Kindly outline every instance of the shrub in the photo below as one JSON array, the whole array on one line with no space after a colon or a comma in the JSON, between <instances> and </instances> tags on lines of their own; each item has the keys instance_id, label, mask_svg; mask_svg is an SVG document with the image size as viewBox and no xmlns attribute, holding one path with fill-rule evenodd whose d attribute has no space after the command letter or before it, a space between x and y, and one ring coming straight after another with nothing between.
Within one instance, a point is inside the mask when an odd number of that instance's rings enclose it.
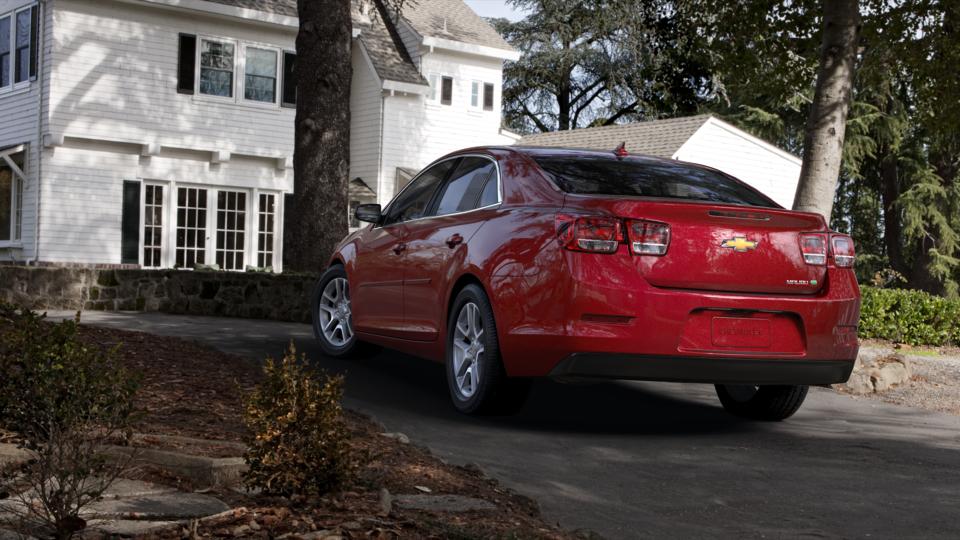
<instances>
[{"instance_id":1,"label":"shrub","mask_svg":"<svg viewBox=\"0 0 960 540\"><path fill-rule=\"evenodd\" d=\"M86 505L96 500L127 467L128 462L109 460L100 448L119 433L128 431L134 416L133 398L140 382L117 361L115 349L106 353L83 344L77 338L78 320L51 324L28 310L0 304L0 428L14 433L19 446L27 451L31 459L6 473L0 481L12 488L4 491L23 492L13 501L3 505L8 512L16 514L31 532L67 539L86 525L78 514Z\"/></svg>"},{"instance_id":2,"label":"shrub","mask_svg":"<svg viewBox=\"0 0 960 540\"><path fill-rule=\"evenodd\" d=\"M917 290L893 289L882 289L863 286L862 291L862 301L859 333L860 337L882 339L914 345L928 345L935 346L960 344L960 301L941 297Z\"/></svg>"},{"instance_id":3,"label":"shrub","mask_svg":"<svg viewBox=\"0 0 960 540\"><path fill-rule=\"evenodd\" d=\"M340 489L351 481L358 466L351 452L347 427L343 418L341 404L343 379L312 370L303 356L299 360L292 344L280 363L268 358L264 367L265 378L246 400L245 421L252 434L245 457L249 469L244 479L247 486L260 489L267 493L282 495L319 495Z\"/></svg>"}]
</instances>

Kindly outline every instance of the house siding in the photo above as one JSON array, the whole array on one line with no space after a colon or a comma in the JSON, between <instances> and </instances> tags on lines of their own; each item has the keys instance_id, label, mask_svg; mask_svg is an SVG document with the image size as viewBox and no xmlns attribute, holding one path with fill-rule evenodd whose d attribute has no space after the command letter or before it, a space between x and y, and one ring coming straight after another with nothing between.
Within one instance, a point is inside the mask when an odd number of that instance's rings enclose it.
<instances>
[{"instance_id":1,"label":"house siding","mask_svg":"<svg viewBox=\"0 0 960 540\"><path fill-rule=\"evenodd\" d=\"M714 121L708 121L675 153L674 158L685 161L706 165L723 171L743 181L757 189L785 208L792 208L800 172L800 160L769 148Z\"/></svg>"},{"instance_id":2,"label":"house siding","mask_svg":"<svg viewBox=\"0 0 960 540\"><path fill-rule=\"evenodd\" d=\"M30 83L28 87L0 94L0 148L25 144L27 152L23 169L27 178L22 186L21 203L20 240L16 247L0 248L0 261L13 261L20 262L32 259L34 255L36 219L36 206L38 191L38 174L40 154L40 135L44 125L37 122L43 120L39 115L42 92L49 83L49 79L46 73L42 72L38 74L38 80ZM50 49L48 45L51 41L50 10L46 9L43 14L38 42L42 58L39 59L41 67L49 65L50 57ZM12 0L0 0L0 14L5 14L20 8L36 4L36 1Z\"/></svg>"},{"instance_id":3,"label":"house siding","mask_svg":"<svg viewBox=\"0 0 960 540\"><path fill-rule=\"evenodd\" d=\"M385 102L382 180L377 192L382 203L388 201L396 194L396 167L419 169L448 153L463 148L481 145L513 144L513 140L500 134L502 60L435 51L422 56L421 72L426 78L431 73L454 77L452 105L445 105L430 101L427 96L404 95L388 96ZM470 109L471 83L473 79L494 84L494 110Z\"/></svg>"},{"instance_id":4,"label":"house siding","mask_svg":"<svg viewBox=\"0 0 960 540\"><path fill-rule=\"evenodd\" d=\"M360 178L370 188L376 190L380 179L380 145L382 114L382 96L381 83L364 54L361 43L354 39L352 55L352 76L350 101L351 119L350 142L350 179Z\"/></svg>"}]
</instances>

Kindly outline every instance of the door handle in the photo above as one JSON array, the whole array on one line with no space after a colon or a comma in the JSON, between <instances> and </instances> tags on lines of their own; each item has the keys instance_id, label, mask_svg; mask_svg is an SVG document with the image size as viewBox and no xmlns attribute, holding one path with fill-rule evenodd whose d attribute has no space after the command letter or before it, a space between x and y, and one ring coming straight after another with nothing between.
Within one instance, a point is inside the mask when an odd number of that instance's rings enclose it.
<instances>
[{"instance_id":1,"label":"door handle","mask_svg":"<svg viewBox=\"0 0 960 540\"><path fill-rule=\"evenodd\" d=\"M393 249L394 253L398 255L402 253L406 248L406 245L403 243L401 243L396 245Z\"/></svg>"},{"instance_id":2,"label":"door handle","mask_svg":"<svg viewBox=\"0 0 960 540\"><path fill-rule=\"evenodd\" d=\"M445 241L449 248L454 248L463 242L463 237L459 234L454 234Z\"/></svg>"}]
</instances>

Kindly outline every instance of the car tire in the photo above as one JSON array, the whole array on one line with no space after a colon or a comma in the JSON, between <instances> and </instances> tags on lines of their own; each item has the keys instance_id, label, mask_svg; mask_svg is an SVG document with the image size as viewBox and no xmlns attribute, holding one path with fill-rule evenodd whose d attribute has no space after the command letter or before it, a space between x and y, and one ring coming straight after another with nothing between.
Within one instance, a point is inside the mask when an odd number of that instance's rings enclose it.
<instances>
[{"instance_id":1,"label":"car tire","mask_svg":"<svg viewBox=\"0 0 960 540\"><path fill-rule=\"evenodd\" d=\"M754 420L771 421L780 421L790 417L799 410L808 392L808 386L804 385L760 386L734 385L716 385L717 394L724 408L729 412L737 416Z\"/></svg>"},{"instance_id":2,"label":"car tire","mask_svg":"<svg viewBox=\"0 0 960 540\"><path fill-rule=\"evenodd\" d=\"M446 340L446 375L452 402L458 411L465 414L483 414L502 415L513 414L521 408L529 392L530 380L508 377L500 355L498 338L494 315L489 300L481 287L473 283L463 288L455 298L449 316ZM474 325L479 324L480 338L475 340L477 327L463 324L473 317Z\"/></svg>"},{"instance_id":3,"label":"car tire","mask_svg":"<svg viewBox=\"0 0 960 540\"><path fill-rule=\"evenodd\" d=\"M314 334L324 354L331 357L345 357L356 351L359 343L352 326L352 314L350 310L349 285L346 272L342 265L333 265L322 274L314 289L311 302L311 314Z\"/></svg>"}]
</instances>

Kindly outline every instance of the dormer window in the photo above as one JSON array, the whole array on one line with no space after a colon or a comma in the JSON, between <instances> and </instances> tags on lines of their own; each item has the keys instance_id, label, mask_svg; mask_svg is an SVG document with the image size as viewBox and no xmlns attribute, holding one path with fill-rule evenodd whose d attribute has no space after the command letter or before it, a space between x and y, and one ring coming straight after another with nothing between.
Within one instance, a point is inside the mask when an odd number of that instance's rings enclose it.
<instances>
[{"instance_id":1,"label":"dormer window","mask_svg":"<svg viewBox=\"0 0 960 540\"><path fill-rule=\"evenodd\" d=\"M200 94L229 98L233 97L233 90L235 47L233 43L205 39L201 39L199 90Z\"/></svg>"}]
</instances>

